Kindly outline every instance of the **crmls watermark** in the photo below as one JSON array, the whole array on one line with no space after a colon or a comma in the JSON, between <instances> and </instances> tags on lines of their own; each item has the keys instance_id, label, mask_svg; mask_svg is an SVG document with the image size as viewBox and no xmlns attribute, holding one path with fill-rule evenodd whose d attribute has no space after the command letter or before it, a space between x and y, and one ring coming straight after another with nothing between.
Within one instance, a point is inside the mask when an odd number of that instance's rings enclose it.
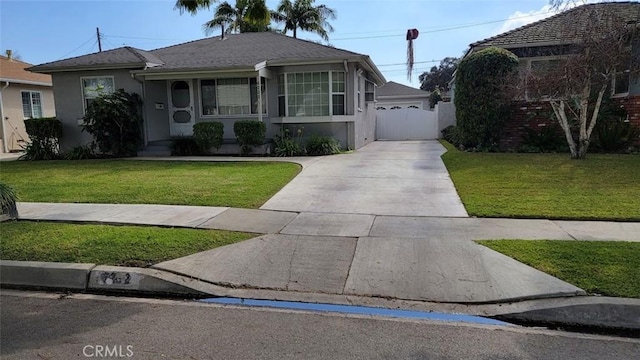
<instances>
[{"instance_id":1,"label":"crmls watermark","mask_svg":"<svg viewBox=\"0 0 640 360\"><path fill-rule=\"evenodd\" d=\"M131 358L134 354L132 345L122 346L124 345L87 345L83 347L82 352L83 355L88 358Z\"/></svg>"}]
</instances>

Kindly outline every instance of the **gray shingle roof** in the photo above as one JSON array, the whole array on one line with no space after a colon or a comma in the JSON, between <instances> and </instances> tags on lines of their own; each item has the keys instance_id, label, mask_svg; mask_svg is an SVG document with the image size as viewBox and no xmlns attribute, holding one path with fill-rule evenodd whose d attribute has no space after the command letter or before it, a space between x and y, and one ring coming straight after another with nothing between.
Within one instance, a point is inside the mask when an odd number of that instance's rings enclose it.
<instances>
[{"instance_id":1,"label":"gray shingle roof","mask_svg":"<svg viewBox=\"0 0 640 360\"><path fill-rule=\"evenodd\" d=\"M349 51L335 48L271 32L249 33L233 35L226 35L223 41L220 37L207 38L149 51L126 47L106 51L38 65L29 70L41 72L90 67L100 67L127 66L131 69L135 69L150 66L149 72L155 72L183 70L210 70L234 68L250 68L263 61L290 62L297 62L337 59L367 58L367 56Z\"/></svg>"},{"instance_id":2,"label":"gray shingle roof","mask_svg":"<svg viewBox=\"0 0 640 360\"><path fill-rule=\"evenodd\" d=\"M571 43L590 23L589 15L594 11L604 9L611 11L614 15L627 23L640 20L640 2L613 2L582 5L547 18L495 36L474 43L469 46L473 47L484 47L488 46L509 47L528 45L534 43L557 44L562 44Z\"/></svg>"},{"instance_id":3,"label":"gray shingle roof","mask_svg":"<svg viewBox=\"0 0 640 360\"><path fill-rule=\"evenodd\" d=\"M377 89L376 93L378 97L393 96L420 96L429 97L430 93L419 89L403 85L395 82L389 81L382 86Z\"/></svg>"},{"instance_id":4,"label":"gray shingle roof","mask_svg":"<svg viewBox=\"0 0 640 360\"><path fill-rule=\"evenodd\" d=\"M271 32L264 32L260 33L249 33L225 36L224 41L219 37L213 37L150 51L163 60L165 65L154 70L213 69L251 67L263 61L309 61L327 59L341 59L359 57L363 57L364 55L315 43L309 41L297 39L284 35Z\"/></svg>"},{"instance_id":5,"label":"gray shingle roof","mask_svg":"<svg viewBox=\"0 0 640 360\"><path fill-rule=\"evenodd\" d=\"M105 51L66 59L37 65L27 70L38 72L45 72L48 70L57 70L81 68L110 67L141 68L147 66L157 66L164 63L150 52L130 47L128 46Z\"/></svg>"}]
</instances>

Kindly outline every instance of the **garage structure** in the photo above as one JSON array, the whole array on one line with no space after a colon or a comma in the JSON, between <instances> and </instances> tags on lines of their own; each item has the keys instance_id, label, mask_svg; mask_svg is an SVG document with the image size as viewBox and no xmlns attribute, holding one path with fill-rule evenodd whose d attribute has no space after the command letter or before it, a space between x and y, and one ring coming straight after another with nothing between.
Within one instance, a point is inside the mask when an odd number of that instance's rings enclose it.
<instances>
[{"instance_id":1,"label":"garage structure","mask_svg":"<svg viewBox=\"0 0 640 360\"><path fill-rule=\"evenodd\" d=\"M437 114L429 109L429 100L430 92L425 91L393 82L388 82L377 89L376 118L376 140L426 140L437 139L439 136Z\"/></svg>"}]
</instances>

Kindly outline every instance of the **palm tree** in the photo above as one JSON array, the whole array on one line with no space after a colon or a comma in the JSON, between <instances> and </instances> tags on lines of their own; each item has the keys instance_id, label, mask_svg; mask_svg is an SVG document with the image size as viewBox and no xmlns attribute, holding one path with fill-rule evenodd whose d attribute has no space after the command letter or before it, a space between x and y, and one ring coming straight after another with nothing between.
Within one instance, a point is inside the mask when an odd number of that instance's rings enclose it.
<instances>
[{"instance_id":1,"label":"palm tree","mask_svg":"<svg viewBox=\"0 0 640 360\"><path fill-rule=\"evenodd\" d=\"M218 1L216 0L177 0L174 9L180 10L180 14L186 11L193 15L195 15L199 9L203 9L204 8L209 9L211 4Z\"/></svg>"},{"instance_id":2,"label":"palm tree","mask_svg":"<svg viewBox=\"0 0 640 360\"><path fill-rule=\"evenodd\" d=\"M266 5L264 0L236 0L235 7L225 1L217 6L214 14L214 18L203 25L203 28L208 35L213 29L221 27L223 35L227 33L237 32L241 33L246 32L258 32L267 31L269 22L270 13Z\"/></svg>"},{"instance_id":3,"label":"palm tree","mask_svg":"<svg viewBox=\"0 0 640 360\"><path fill-rule=\"evenodd\" d=\"M272 12L272 18L276 21L285 23L284 30L285 35L288 30L293 30L293 37L297 39L297 29L315 33L322 37L326 42L329 39L328 34L334 30L327 20L335 20L336 16L336 11L324 5L314 6L315 0L294 0L293 4L292 0L282 0L279 5L276 12Z\"/></svg>"},{"instance_id":4,"label":"palm tree","mask_svg":"<svg viewBox=\"0 0 640 360\"><path fill-rule=\"evenodd\" d=\"M267 31L269 22L270 13L265 3L265 0L236 0L235 7L225 1L217 6L214 14L214 18L203 25L203 29L207 35L211 33L213 29L221 27L223 35L226 33L237 32L252 32ZM209 9L212 4L218 2L218 0L177 0L174 8L180 11L181 14L187 12L193 15L202 9Z\"/></svg>"}]
</instances>

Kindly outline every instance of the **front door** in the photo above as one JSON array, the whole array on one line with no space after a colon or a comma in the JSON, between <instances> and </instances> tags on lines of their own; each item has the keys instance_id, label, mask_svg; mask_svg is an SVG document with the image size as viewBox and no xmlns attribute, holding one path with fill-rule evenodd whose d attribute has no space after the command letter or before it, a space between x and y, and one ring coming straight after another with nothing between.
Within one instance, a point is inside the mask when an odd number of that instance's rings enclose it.
<instances>
[{"instance_id":1,"label":"front door","mask_svg":"<svg viewBox=\"0 0 640 360\"><path fill-rule=\"evenodd\" d=\"M169 90L170 104L169 108L170 122L170 136L189 136L193 134L193 126L195 122L193 103L193 97L192 84L190 80L174 80L169 82Z\"/></svg>"}]
</instances>

